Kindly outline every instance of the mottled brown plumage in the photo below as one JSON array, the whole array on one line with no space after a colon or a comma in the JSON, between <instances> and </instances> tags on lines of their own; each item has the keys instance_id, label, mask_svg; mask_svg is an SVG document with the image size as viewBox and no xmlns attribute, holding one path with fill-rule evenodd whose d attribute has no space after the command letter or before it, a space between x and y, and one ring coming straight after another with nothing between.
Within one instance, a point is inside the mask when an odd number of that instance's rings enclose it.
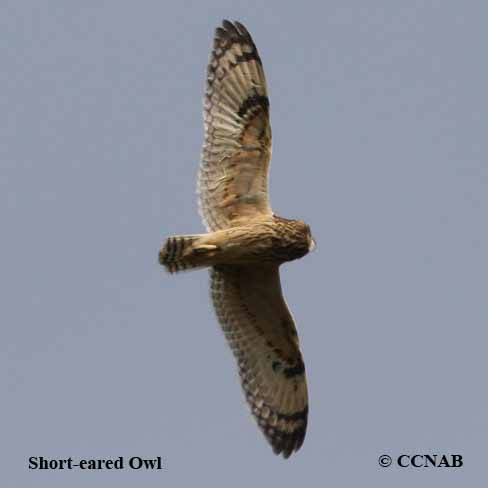
<instances>
[{"instance_id":1,"label":"mottled brown plumage","mask_svg":"<svg viewBox=\"0 0 488 488\"><path fill-rule=\"evenodd\" d=\"M282 263L300 258L309 252L314 245L309 226L301 221L284 219L273 214L268 199L268 172L271 153L271 131L269 123L269 104L262 62L250 34L241 23L224 21L216 30L213 49L208 69L204 109L205 140L198 180L199 208L208 233L168 238L159 255L160 263L170 272L207 267L211 267L211 295L218 319L237 361L242 386L256 421L277 454L282 453L285 458L302 446L307 426L308 399L304 365L296 329L281 290L279 267Z\"/></svg>"}]
</instances>

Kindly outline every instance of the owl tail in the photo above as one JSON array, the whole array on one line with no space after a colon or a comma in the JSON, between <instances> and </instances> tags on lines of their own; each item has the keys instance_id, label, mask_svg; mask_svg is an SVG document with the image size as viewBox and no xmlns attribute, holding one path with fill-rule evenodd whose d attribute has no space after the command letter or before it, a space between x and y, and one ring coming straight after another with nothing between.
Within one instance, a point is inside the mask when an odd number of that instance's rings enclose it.
<instances>
[{"instance_id":1,"label":"owl tail","mask_svg":"<svg viewBox=\"0 0 488 488\"><path fill-rule=\"evenodd\" d=\"M201 242L202 235L188 235L186 236L172 236L168 238L159 253L159 263L165 267L167 271L171 273L203 267L212 265L212 257L218 246L205 244Z\"/></svg>"}]
</instances>

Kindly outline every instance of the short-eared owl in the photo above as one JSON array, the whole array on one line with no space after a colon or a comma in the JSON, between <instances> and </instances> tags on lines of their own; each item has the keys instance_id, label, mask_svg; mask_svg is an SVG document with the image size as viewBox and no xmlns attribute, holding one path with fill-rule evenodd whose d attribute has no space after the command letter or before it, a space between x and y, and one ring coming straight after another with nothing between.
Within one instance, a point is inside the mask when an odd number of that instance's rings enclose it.
<instances>
[{"instance_id":1,"label":"short-eared owl","mask_svg":"<svg viewBox=\"0 0 488 488\"><path fill-rule=\"evenodd\" d=\"M262 62L250 34L241 23L225 21L216 29L212 54L208 68L204 108L205 140L198 179L199 208L208 233L193 235L169 237L160 252L159 261L169 272L206 267L210 267L212 299L218 319L237 361L242 387L256 421L277 454L282 453L285 458L302 446L307 426L308 404L305 371L294 321L283 297L278 267L285 262L300 258L309 252L314 245L309 226L301 221L284 219L271 212L268 196L268 172L271 154L271 131L269 121L269 103Z\"/></svg>"}]
</instances>

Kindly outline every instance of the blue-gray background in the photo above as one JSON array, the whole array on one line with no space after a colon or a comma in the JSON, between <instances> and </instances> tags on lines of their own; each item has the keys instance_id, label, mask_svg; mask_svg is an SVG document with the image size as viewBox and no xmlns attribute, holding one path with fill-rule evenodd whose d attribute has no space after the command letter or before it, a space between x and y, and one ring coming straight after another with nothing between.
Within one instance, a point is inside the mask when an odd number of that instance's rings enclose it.
<instances>
[{"instance_id":1,"label":"blue-gray background","mask_svg":"<svg viewBox=\"0 0 488 488\"><path fill-rule=\"evenodd\" d=\"M0 5L0 42L1 353L2 397L0 476L3 486L193 486L204 481L215 486L413 486L478 486L485 479L488 403L486 378L488 155L487 128L487 3L479 1L269 2L246 1L178 2L4 2ZM283 268L283 288L298 325L308 373L311 406L308 435L302 450L286 462L273 455L247 412L231 356L209 305L207 272L169 276L156 264L157 250L165 235L203 231L196 208L195 184L202 139L201 103L205 70L214 29L226 17L243 21L253 34L265 66L269 86L274 143L271 194L274 210L284 216L302 218L311 224L318 246L317 252ZM165 468L162 472L44 472L27 470L27 458L33 456L55 457L163 456ZM459 453L465 457L463 469L382 469L376 461L382 453Z\"/></svg>"}]
</instances>

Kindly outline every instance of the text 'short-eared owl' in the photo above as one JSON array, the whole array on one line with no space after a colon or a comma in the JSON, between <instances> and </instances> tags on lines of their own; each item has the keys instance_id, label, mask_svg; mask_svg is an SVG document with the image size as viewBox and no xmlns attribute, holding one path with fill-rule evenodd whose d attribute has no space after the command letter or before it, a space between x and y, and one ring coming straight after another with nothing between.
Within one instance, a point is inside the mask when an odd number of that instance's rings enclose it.
<instances>
[{"instance_id":1,"label":"text 'short-eared owl'","mask_svg":"<svg viewBox=\"0 0 488 488\"><path fill-rule=\"evenodd\" d=\"M223 26L216 29L213 50L208 68L204 110L205 140L198 179L199 206L208 234L168 237L159 255L160 262L170 272L209 267L211 278L211 295L218 319L236 359L243 389L256 421L276 453L287 457L302 446L307 426L308 404L305 371L294 321L283 297L280 281L279 267L282 263L302 257L313 249L314 245L309 226L302 221L283 219L272 212L268 197L268 172L271 154L271 131L269 121L269 104L263 66L255 45L247 29L238 22L223 21Z\"/></svg>"}]
</instances>

